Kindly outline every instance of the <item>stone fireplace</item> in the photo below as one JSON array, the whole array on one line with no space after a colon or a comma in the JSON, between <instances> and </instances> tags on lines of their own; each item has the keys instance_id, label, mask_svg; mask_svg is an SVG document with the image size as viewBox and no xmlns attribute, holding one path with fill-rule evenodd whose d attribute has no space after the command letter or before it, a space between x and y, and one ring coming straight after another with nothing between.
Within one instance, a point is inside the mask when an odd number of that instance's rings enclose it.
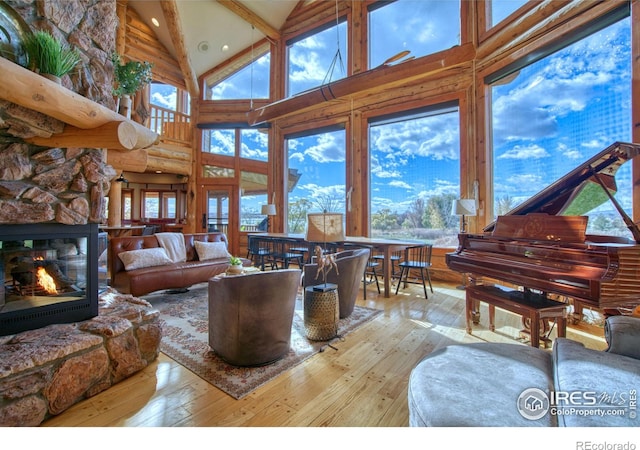
<instances>
[{"instance_id":1,"label":"stone fireplace","mask_svg":"<svg viewBox=\"0 0 640 450\"><path fill-rule=\"evenodd\" d=\"M85 147L51 148L28 144L30 138L56 135L65 128L65 124L54 118L0 99L0 278L3 283L0 293L0 336L41 327L53 323L66 323L88 319L98 314L97 251L98 224L106 217L105 205L111 181L118 174L106 161L106 149ZM83 60L78 69L62 78L62 83L66 88L113 110L115 103L112 95L113 73L110 56L115 49L115 31L117 24L115 2L102 0L74 1L67 2L8 0L2 10L11 7L20 15L32 30L44 30L80 50ZM36 280L38 270L53 278L56 293L45 293Z\"/></svg>"},{"instance_id":2,"label":"stone fireplace","mask_svg":"<svg viewBox=\"0 0 640 450\"><path fill-rule=\"evenodd\" d=\"M63 131L65 124L54 118L0 99L0 280L0 385L0 426L35 426L82 400L103 391L147 366L157 358L162 331L157 312L144 300L108 290L98 295L98 226L106 217L106 200L111 182L118 174L106 161L106 150L83 141L72 147L58 148L28 144L35 138L48 138ZM83 61L80 68L62 79L62 85L71 92L113 111L116 105L112 95L113 73L110 56L115 49L115 35L118 25L115 0L4 0L0 12L11 6L33 30L45 30L79 49ZM40 284L38 272L45 272L56 290L49 292ZM49 92L44 89L36 98L46 103Z\"/></svg>"}]
</instances>

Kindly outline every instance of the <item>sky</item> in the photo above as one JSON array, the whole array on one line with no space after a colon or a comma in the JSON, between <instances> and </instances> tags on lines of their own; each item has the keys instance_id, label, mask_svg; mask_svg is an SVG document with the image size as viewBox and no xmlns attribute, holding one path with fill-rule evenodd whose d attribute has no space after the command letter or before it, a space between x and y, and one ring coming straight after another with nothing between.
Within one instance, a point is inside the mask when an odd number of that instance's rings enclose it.
<instances>
[{"instance_id":1,"label":"sky","mask_svg":"<svg viewBox=\"0 0 640 450\"><path fill-rule=\"evenodd\" d=\"M521 71L515 79L494 89L493 117L494 161L496 167L494 184L496 198L508 196L519 202L533 195L614 141L630 141L630 40L629 18L538 63ZM459 195L459 162L458 113L454 111L442 115L371 127L371 212L387 208L401 213L414 199L449 193ZM375 67L400 51L411 50L410 56L418 57L459 44L458 22L460 2L456 0L401 0L372 12L371 66ZM298 170L302 175L296 188L290 195L290 200L335 195L346 201L345 182L345 131L335 130L289 141L289 166ZM291 48L290 57L293 65L289 82L293 93L319 85L329 78L334 80L346 76L338 59L343 58L346 66L345 23L302 40ZM258 74L266 69L267 56L253 68L226 80L218 91L222 96L225 92L232 98L258 98L261 89ZM525 0L502 0L494 2L493 20L501 20L523 4ZM630 180L630 165L624 165L617 176L619 187ZM621 203L630 206L630 189L621 189ZM243 207L251 202L243 200Z\"/></svg>"}]
</instances>

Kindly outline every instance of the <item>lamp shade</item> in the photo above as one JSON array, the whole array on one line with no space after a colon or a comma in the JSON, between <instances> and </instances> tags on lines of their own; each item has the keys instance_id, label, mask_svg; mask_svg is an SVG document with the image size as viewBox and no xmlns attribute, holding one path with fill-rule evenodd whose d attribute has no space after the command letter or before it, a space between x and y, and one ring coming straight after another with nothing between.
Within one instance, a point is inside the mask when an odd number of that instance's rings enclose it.
<instances>
[{"instance_id":1,"label":"lamp shade","mask_svg":"<svg viewBox=\"0 0 640 450\"><path fill-rule=\"evenodd\" d=\"M475 216L476 214L475 199L455 199L452 204L452 214L460 216Z\"/></svg>"},{"instance_id":2,"label":"lamp shade","mask_svg":"<svg viewBox=\"0 0 640 450\"><path fill-rule=\"evenodd\" d=\"M264 215L272 216L276 215L276 209L274 204L266 204L261 206L261 214Z\"/></svg>"},{"instance_id":3,"label":"lamp shade","mask_svg":"<svg viewBox=\"0 0 640 450\"><path fill-rule=\"evenodd\" d=\"M307 227L305 239L310 242L335 242L344 241L345 239L343 224L343 214L339 213L307 213Z\"/></svg>"}]
</instances>

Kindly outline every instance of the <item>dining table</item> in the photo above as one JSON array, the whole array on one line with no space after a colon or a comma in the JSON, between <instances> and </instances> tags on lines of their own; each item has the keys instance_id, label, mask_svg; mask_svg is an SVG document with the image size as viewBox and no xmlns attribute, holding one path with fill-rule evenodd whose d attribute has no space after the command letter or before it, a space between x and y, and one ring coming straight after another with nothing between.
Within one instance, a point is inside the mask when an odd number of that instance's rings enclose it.
<instances>
[{"instance_id":1,"label":"dining table","mask_svg":"<svg viewBox=\"0 0 640 450\"><path fill-rule=\"evenodd\" d=\"M416 245L424 244L424 241L412 240L406 240L387 238L374 238L358 236L345 236L345 240L338 242L331 242L331 244L341 244L360 245L372 248L379 252L383 255L383 273L384 297L389 298L391 294L392 269L391 258L394 252L401 251ZM264 233L249 233L249 237L256 237L262 240L271 240L286 239L295 241L301 245L306 245L312 253L312 246L323 243L312 242L306 241L304 234L286 233Z\"/></svg>"}]
</instances>

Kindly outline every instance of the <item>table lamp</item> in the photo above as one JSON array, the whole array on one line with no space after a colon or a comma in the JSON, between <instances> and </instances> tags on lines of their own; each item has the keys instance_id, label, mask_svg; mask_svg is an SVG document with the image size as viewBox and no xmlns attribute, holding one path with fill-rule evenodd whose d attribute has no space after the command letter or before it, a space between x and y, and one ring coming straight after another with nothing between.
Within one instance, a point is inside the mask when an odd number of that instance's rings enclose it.
<instances>
[{"instance_id":1,"label":"table lamp","mask_svg":"<svg viewBox=\"0 0 640 450\"><path fill-rule=\"evenodd\" d=\"M464 233L466 232L466 221L465 216L475 216L476 212L475 199L455 199L452 204L452 214L454 215L461 216L461 232Z\"/></svg>"},{"instance_id":2,"label":"table lamp","mask_svg":"<svg viewBox=\"0 0 640 450\"><path fill-rule=\"evenodd\" d=\"M275 204L263 204L261 208L261 214L267 216L267 233L269 230L269 226L270 216L275 216L276 214L276 209Z\"/></svg>"}]
</instances>

